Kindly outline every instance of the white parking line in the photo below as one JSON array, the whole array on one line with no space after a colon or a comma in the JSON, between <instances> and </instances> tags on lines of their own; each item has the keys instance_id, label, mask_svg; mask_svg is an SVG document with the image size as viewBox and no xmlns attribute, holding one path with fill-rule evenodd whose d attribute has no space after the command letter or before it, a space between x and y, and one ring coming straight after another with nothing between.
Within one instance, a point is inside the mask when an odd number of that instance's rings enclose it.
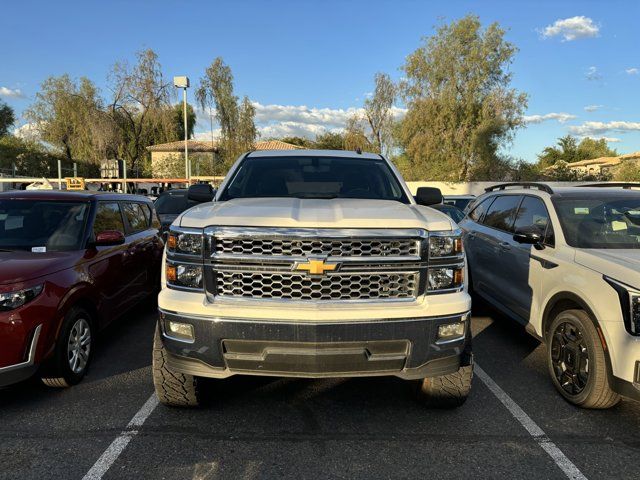
<instances>
[{"instance_id":1,"label":"white parking line","mask_svg":"<svg viewBox=\"0 0 640 480\"><path fill-rule=\"evenodd\" d=\"M496 397L509 411L512 415L528 432L553 460L556 464L566 475L569 479L576 480L587 480L583 474L547 436L544 432L501 387L498 386L480 366L476 363L474 366L474 372Z\"/></svg>"},{"instance_id":2,"label":"white parking line","mask_svg":"<svg viewBox=\"0 0 640 480\"><path fill-rule=\"evenodd\" d=\"M588 480L582 473L547 436L544 432L501 387L497 385L489 375L476 363L474 367L474 372L477 376L509 411L516 420L520 423L566 475L570 480ZM121 454L146 420L158 405L158 399L153 393L120 434L109 446L83 478L83 480L100 480Z\"/></svg>"},{"instance_id":3,"label":"white parking line","mask_svg":"<svg viewBox=\"0 0 640 480\"><path fill-rule=\"evenodd\" d=\"M158 405L158 400L155 394L152 394L146 402L134 416L128 424L126 428L120 434L109 446L101 456L83 478L83 480L100 480L124 450L133 437L138 433L137 429L143 425L146 420Z\"/></svg>"}]
</instances>

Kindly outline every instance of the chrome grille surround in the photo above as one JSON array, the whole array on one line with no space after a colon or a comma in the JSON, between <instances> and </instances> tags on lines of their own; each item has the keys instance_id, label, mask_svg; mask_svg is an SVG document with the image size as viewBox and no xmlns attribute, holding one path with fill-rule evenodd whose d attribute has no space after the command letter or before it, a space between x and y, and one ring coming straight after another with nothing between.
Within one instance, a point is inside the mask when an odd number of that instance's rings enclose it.
<instances>
[{"instance_id":1,"label":"chrome grille surround","mask_svg":"<svg viewBox=\"0 0 640 480\"><path fill-rule=\"evenodd\" d=\"M208 297L225 299L297 301L309 302L352 301L414 301L424 288L428 241L428 232L420 229L347 229L224 227L210 227L205 229L205 284ZM318 275L294 270L295 265L313 259L319 259L338 264L337 270Z\"/></svg>"}]
</instances>

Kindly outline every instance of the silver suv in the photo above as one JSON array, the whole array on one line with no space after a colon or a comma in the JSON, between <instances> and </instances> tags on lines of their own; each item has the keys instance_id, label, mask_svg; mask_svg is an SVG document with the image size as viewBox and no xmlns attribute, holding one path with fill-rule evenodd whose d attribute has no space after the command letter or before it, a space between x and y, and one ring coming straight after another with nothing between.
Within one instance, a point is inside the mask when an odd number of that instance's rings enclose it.
<instances>
[{"instance_id":1,"label":"silver suv","mask_svg":"<svg viewBox=\"0 0 640 480\"><path fill-rule=\"evenodd\" d=\"M556 388L569 402L588 408L609 408L617 403L622 395L640 400L640 191L628 190L629 184L608 184L553 189L543 183L498 184L476 199L465 218L460 222L470 270L470 287L475 293L525 326L527 331L547 344L549 373Z\"/></svg>"}]
</instances>

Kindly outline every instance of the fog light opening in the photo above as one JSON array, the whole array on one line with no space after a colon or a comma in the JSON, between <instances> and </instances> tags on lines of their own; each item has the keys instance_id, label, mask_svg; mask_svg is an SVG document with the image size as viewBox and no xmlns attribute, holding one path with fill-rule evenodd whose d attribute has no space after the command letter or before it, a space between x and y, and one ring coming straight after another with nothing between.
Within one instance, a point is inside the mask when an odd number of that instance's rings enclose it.
<instances>
[{"instance_id":1,"label":"fog light opening","mask_svg":"<svg viewBox=\"0 0 640 480\"><path fill-rule=\"evenodd\" d=\"M192 341L195 339L193 325L185 323L178 322L172 321L168 321L168 331L171 336L182 339Z\"/></svg>"},{"instance_id":2,"label":"fog light opening","mask_svg":"<svg viewBox=\"0 0 640 480\"><path fill-rule=\"evenodd\" d=\"M438 325L438 341L448 341L464 337L465 333L465 322L455 322L457 323L444 324Z\"/></svg>"}]
</instances>

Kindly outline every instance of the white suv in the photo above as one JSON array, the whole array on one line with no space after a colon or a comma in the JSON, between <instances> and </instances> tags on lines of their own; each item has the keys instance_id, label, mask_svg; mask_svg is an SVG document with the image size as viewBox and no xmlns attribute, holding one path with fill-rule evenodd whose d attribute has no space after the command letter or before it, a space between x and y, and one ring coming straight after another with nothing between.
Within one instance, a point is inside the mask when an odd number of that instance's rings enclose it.
<instances>
[{"instance_id":1,"label":"white suv","mask_svg":"<svg viewBox=\"0 0 640 480\"><path fill-rule=\"evenodd\" d=\"M461 224L470 273L470 289L496 307L525 325L527 331L547 344L549 372L556 388L570 402L588 408L608 408L618 403L621 395L640 400L640 191L630 190L631 184L604 184L553 189L542 183L497 184L476 200Z\"/></svg>"}]
</instances>

